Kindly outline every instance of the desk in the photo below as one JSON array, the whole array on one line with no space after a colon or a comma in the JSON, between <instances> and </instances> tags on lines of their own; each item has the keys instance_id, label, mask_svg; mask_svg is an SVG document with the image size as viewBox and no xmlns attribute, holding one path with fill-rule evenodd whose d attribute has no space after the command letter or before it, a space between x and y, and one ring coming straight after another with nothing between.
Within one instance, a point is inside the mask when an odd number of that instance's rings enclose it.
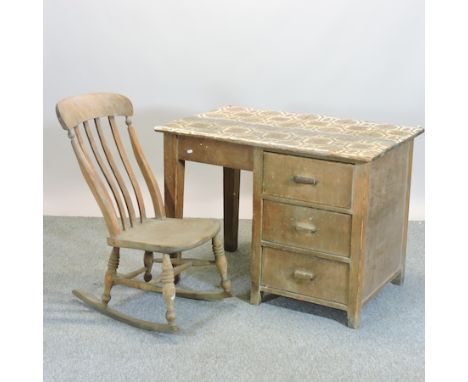
<instances>
[{"instance_id":1,"label":"desk","mask_svg":"<svg viewBox=\"0 0 468 382\"><path fill-rule=\"evenodd\" d=\"M355 328L359 326L361 307L389 282L401 284L404 278L407 229L412 160L413 139L424 129L333 118L322 116L258 110L240 107L227 106L219 109L159 126L154 129L164 133L165 208L168 217L183 217L183 204L185 160L224 166L224 219L225 249L235 251L237 247L240 170L253 171L253 207L251 273L251 303L260 304L262 293L266 292L311 302L347 311L349 326Z\"/></svg>"}]
</instances>

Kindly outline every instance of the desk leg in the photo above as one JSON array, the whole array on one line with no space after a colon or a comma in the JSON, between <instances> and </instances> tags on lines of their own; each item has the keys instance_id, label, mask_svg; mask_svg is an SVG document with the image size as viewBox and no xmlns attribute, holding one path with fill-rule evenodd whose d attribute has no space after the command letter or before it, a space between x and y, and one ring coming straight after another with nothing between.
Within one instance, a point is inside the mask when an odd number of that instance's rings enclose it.
<instances>
[{"instance_id":1,"label":"desk leg","mask_svg":"<svg viewBox=\"0 0 468 382\"><path fill-rule=\"evenodd\" d=\"M261 303L261 294L260 290L261 276L261 259L262 253L261 240L262 218L262 191L263 169L263 150L259 148L255 148L254 151L253 185L253 209L252 232L251 266L251 293L250 300L251 304L257 305Z\"/></svg>"},{"instance_id":2,"label":"desk leg","mask_svg":"<svg viewBox=\"0 0 468 382\"><path fill-rule=\"evenodd\" d=\"M349 285L348 292L347 315L348 326L352 328L358 328L360 324L360 320L362 305L362 295L364 272L364 263L366 251L366 230L368 218L369 200L369 191L370 163L355 165L354 174L353 197L352 205L353 207L353 215L351 221L351 245L350 252Z\"/></svg>"},{"instance_id":3,"label":"desk leg","mask_svg":"<svg viewBox=\"0 0 468 382\"><path fill-rule=\"evenodd\" d=\"M167 217L182 218L183 214L184 186L185 165L185 161L178 159L178 136L171 134L164 134L164 193L165 211Z\"/></svg>"},{"instance_id":4,"label":"desk leg","mask_svg":"<svg viewBox=\"0 0 468 382\"><path fill-rule=\"evenodd\" d=\"M411 181L412 169L413 147L413 140L408 145L407 171L407 179L405 201L405 211L403 228L402 241L402 252L401 259L400 272L392 282L393 284L398 285L402 285L404 281L405 273L406 257L407 237L408 227L409 209L410 197Z\"/></svg>"},{"instance_id":5,"label":"desk leg","mask_svg":"<svg viewBox=\"0 0 468 382\"><path fill-rule=\"evenodd\" d=\"M164 135L164 197L166 217L181 218L183 217L184 183L185 167L185 161L178 159L178 136L166 133ZM182 254L180 253L171 254L171 258L181 258ZM180 279L178 274L176 277L176 283Z\"/></svg>"},{"instance_id":6,"label":"desk leg","mask_svg":"<svg viewBox=\"0 0 468 382\"><path fill-rule=\"evenodd\" d=\"M233 252L237 250L238 246L238 233L239 211L240 174L240 170L231 168L223 167L224 202L224 247L226 251Z\"/></svg>"}]
</instances>

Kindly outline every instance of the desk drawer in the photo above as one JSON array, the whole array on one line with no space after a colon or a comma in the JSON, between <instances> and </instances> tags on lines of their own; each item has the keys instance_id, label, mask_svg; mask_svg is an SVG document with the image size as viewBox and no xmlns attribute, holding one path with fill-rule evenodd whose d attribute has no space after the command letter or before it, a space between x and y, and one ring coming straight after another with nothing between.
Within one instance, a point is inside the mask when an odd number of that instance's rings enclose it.
<instances>
[{"instance_id":1,"label":"desk drawer","mask_svg":"<svg viewBox=\"0 0 468 382\"><path fill-rule=\"evenodd\" d=\"M283 251L264 247L262 255L262 285L272 288L278 289L335 302L347 304L348 279L349 269L348 264L326 260L309 255Z\"/></svg>"},{"instance_id":2,"label":"desk drawer","mask_svg":"<svg viewBox=\"0 0 468 382\"><path fill-rule=\"evenodd\" d=\"M292 205L265 200L263 201L262 237L263 240L301 247L330 253L342 256L349 257L350 247L351 216L346 214L338 213L306 207Z\"/></svg>"},{"instance_id":3,"label":"desk drawer","mask_svg":"<svg viewBox=\"0 0 468 382\"><path fill-rule=\"evenodd\" d=\"M353 165L278 154L270 153L264 153L264 168L263 191L267 194L309 202L311 202L344 208L351 208L351 204L353 169Z\"/></svg>"}]
</instances>

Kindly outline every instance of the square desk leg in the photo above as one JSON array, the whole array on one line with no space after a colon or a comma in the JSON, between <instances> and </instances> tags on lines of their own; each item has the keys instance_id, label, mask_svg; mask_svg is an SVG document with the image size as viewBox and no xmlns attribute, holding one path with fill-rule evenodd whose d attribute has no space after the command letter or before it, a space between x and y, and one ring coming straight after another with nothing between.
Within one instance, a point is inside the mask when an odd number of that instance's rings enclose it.
<instances>
[{"instance_id":1,"label":"square desk leg","mask_svg":"<svg viewBox=\"0 0 468 382\"><path fill-rule=\"evenodd\" d=\"M165 133L164 136L164 200L166 216L176 218L183 218L183 212L184 186L185 164L185 161L178 159L178 137L177 135ZM171 254L171 258L181 258L181 253Z\"/></svg>"},{"instance_id":2,"label":"square desk leg","mask_svg":"<svg viewBox=\"0 0 468 382\"><path fill-rule=\"evenodd\" d=\"M239 211L240 174L240 170L226 167L223 167L223 177L224 199L224 246L226 251L233 252L237 250L238 246L238 233Z\"/></svg>"},{"instance_id":3,"label":"square desk leg","mask_svg":"<svg viewBox=\"0 0 468 382\"><path fill-rule=\"evenodd\" d=\"M185 161L178 158L178 136L176 135L164 133L164 193L165 211L167 217L182 218L183 216L184 184L185 166Z\"/></svg>"}]
</instances>

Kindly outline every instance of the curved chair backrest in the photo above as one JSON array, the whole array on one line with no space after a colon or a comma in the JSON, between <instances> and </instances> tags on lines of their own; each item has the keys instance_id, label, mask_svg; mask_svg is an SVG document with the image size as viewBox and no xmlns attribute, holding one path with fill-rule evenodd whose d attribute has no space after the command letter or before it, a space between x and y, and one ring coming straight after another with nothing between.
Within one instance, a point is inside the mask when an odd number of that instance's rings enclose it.
<instances>
[{"instance_id":1,"label":"curved chair backrest","mask_svg":"<svg viewBox=\"0 0 468 382\"><path fill-rule=\"evenodd\" d=\"M96 93L67 98L57 103L56 108L57 116L63 128L67 131L82 172L103 214L110 236L117 236L121 231L143 222L146 218L146 213L142 193L124 147L117 123L118 117L124 117L135 158L142 173L151 196L155 217L160 218L165 217L164 207L159 188L138 141L135 130L132 124L133 106L129 99L122 95L109 93ZM122 164L133 191L138 209L138 217L124 178L119 170L118 162ZM105 129L110 129L112 138L110 146L105 138ZM112 153L116 150L121 161L116 161ZM85 143L81 129L83 129L89 145ZM95 164L97 164L104 179L100 176ZM89 147L94 156L94 162L89 152ZM96 132L99 139L93 138ZM108 121L101 124L101 120ZM114 150L110 147L115 146Z\"/></svg>"}]
</instances>

